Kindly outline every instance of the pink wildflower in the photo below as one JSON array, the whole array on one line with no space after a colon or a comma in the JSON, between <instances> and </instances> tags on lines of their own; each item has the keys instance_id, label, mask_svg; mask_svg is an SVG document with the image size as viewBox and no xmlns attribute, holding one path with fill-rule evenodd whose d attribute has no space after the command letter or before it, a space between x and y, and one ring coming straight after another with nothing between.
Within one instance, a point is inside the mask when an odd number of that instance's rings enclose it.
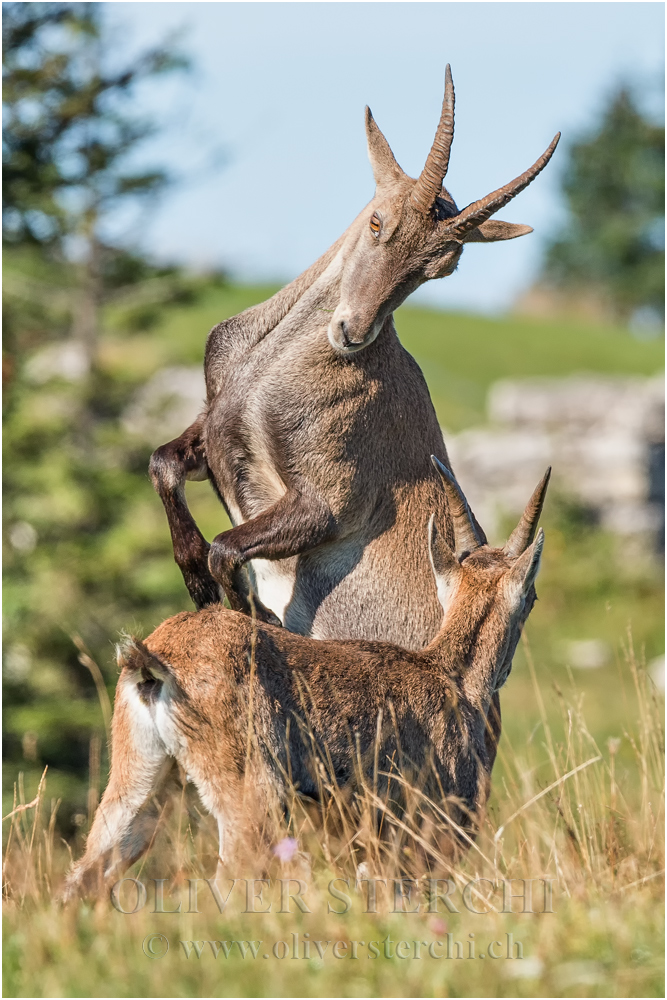
<instances>
[{"instance_id":1,"label":"pink wildflower","mask_svg":"<svg viewBox=\"0 0 667 1000\"><path fill-rule=\"evenodd\" d=\"M295 838L285 837L274 846L272 850L274 855L278 857L280 861L284 863L288 862L292 859L298 848L298 842Z\"/></svg>"}]
</instances>

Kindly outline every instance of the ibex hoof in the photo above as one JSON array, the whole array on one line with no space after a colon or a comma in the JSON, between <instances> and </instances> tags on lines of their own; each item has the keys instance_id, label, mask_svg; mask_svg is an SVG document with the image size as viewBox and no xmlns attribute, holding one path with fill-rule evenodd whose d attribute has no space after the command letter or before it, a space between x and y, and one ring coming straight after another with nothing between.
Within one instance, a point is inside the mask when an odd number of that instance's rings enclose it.
<instances>
[{"instance_id":1,"label":"ibex hoof","mask_svg":"<svg viewBox=\"0 0 667 1000\"><path fill-rule=\"evenodd\" d=\"M250 615L254 615L256 619L264 624L269 624L278 627L282 627L282 622L271 610L267 608L255 597L252 600Z\"/></svg>"}]
</instances>

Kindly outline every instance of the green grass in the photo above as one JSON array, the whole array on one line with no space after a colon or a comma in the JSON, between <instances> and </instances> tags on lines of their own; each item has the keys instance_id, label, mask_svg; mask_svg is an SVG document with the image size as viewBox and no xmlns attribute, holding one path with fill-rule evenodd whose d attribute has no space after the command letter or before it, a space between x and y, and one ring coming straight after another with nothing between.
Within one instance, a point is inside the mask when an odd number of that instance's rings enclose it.
<instances>
[{"instance_id":1,"label":"green grass","mask_svg":"<svg viewBox=\"0 0 667 1000\"><path fill-rule=\"evenodd\" d=\"M320 912L305 918L272 916L251 920L241 914L224 918L210 909L199 917L131 916L85 906L61 917L49 909L4 918L5 996L40 997L659 997L664 995L661 952L662 916L649 889L627 896L620 895L611 908L601 894L593 907L574 900L553 915L498 919L464 914L446 918L449 932L467 948L472 933L477 947L474 960L434 960L422 946L420 960L396 958L396 941L408 940L404 954L413 955L413 940L431 942L439 936L432 930L434 920L425 914L372 917L358 913L337 919ZM188 958L180 942L196 940L252 940L260 942L258 957L241 959L235 947L228 959L205 946L200 959L193 951ZM477 957L487 941L500 941L504 950L508 933L524 947L524 961L482 961ZM331 955L335 941L379 942L380 958L368 960L368 948L360 945L356 962L340 948L341 960ZM159 932L170 942L169 952L160 960L151 960L142 953L142 942ZM300 960L275 958L272 953L274 943L285 939L291 948L293 932L299 934ZM304 932L314 941L331 942L323 960L302 958ZM394 943L385 959L383 942L389 937ZM326 896L320 896L320 907L326 909Z\"/></svg>"},{"instance_id":2,"label":"green grass","mask_svg":"<svg viewBox=\"0 0 667 1000\"><path fill-rule=\"evenodd\" d=\"M418 360L428 382L434 404L442 425L454 431L483 420L487 390L498 379L537 376L559 377L576 373L621 374L655 374L664 366L663 343L654 341L644 342L634 340L626 330L574 323L538 321L521 317L493 319L461 314L442 314L405 307L397 312L396 325L403 344Z\"/></svg>"}]
</instances>

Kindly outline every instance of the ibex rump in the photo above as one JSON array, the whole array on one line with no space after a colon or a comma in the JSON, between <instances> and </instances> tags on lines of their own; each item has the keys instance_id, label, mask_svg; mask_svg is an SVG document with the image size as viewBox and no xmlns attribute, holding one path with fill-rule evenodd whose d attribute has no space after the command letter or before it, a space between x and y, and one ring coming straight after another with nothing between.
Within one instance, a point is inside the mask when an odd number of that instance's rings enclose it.
<instances>
[{"instance_id":1,"label":"ibex rump","mask_svg":"<svg viewBox=\"0 0 667 1000\"><path fill-rule=\"evenodd\" d=\"M232 859L235 839L250 832L239 826L240 802L249 794L256 816L265 818L286 799L287 775L303 795L319 797L319 770L323 767L340 787L354 786L361 768L368 783L385 792L388 772L408 774L448 814L454 827L472 834L487 796L493 759L487 750L490 702L506 680L521 630L531 610L544 537L542 530L535 536L549 475L540 482L508 544L499 550L482 543L477 525L453 476L440 464L439 469L453 519L454 549L450 548L437 516L430 519L427 546L443 619L437 637L421 652L372 641L316 641L215 606L168 619L143 643L131 639L119 653L121 668L114 715L111 777L89 835L86 852L68 876L66 897L112 880L145 851L152 838L158 814L154 805L170 759L176 759L197 787L204 805L218 818L221 862ZM254 740L253 754L248 755L248 725Z\"/></svg>"}]
</instances>

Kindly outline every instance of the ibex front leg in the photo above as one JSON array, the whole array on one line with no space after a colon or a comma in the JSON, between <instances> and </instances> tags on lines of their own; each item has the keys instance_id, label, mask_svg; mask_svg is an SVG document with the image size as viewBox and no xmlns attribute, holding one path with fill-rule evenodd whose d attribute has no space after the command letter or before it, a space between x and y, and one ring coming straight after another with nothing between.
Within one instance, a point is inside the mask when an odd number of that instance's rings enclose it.
<instances>
[{"instance_id":1,"label":"ibex front leg","mask_svg":"<svg viewBox=\"0 0 667 1000\"><path fill-rule=\"evenodd\" d=\"M247 614L251 613L250 600L242 572L244 564L253 559L275 560L299 555L335 537L335 521L326 503L309 489L289 490L278 502L258 516L217 536L211 544L208 562L211 574L224 590L232 609ZM280 620L262 604L257 595L252 595L256 614L261 621L280 625Z\"/></svg>"},{"instance_id":2,"label":"ibex front leg","mask_svg":"<svg viewBox=\"0 0 667 1000\"><path fill-rule=\"evenodd\" d=\"M175 560L181 571L190 596L198 609L222 601L219 589L209 570L208 563L209 545L199 530L188 508L185 493L186 480L201 481L207 479L208 467L201 433L204 420L203 414L178 438L158 448L151 457L149 469L153 484L164 505L171 533Z\"/></svg>"}]
</instances>

